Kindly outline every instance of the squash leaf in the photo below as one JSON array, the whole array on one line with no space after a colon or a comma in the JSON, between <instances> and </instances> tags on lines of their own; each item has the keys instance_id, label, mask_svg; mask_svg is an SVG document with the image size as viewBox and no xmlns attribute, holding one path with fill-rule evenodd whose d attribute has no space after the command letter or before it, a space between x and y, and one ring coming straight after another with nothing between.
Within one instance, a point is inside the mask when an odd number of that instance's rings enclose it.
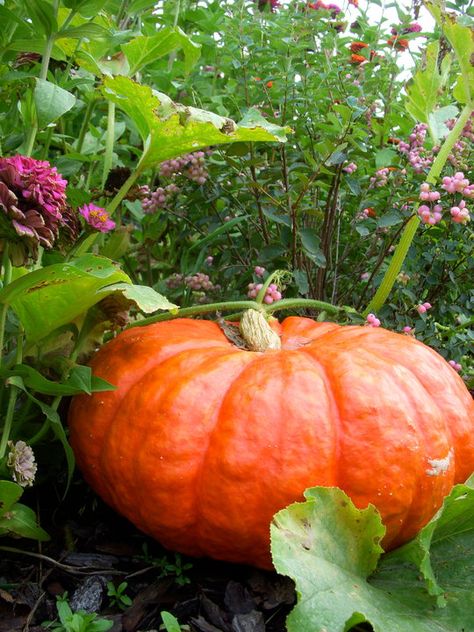
<instances>
[{"instance_id":1,"label":"squash leaf","mask_svg":"<svg viewBox=\"0 0 474 632\"><path fill-rule=\"evenodd\" d=\"M113 262L103 257L92 255L86 255L74 261L55 264L33 271L20 277L0 291L0 303L9 304L21 322L29 342L36 342L61 326L71 322L84 313L106 295L102 290L107 286L121 282L131 283L129 277Z\"/></svg>"},{"instance_id":2,"label":"squash leaf","mask_svg":"<svg viewBox=\"0 0 474 632\"><path fill-rule=\"evenodd\" d=\"M152 63L158 59L178 49L182 50L184 54L184 67L186 74L190 71L200 57L200 52L201 46L192 41L179 27L164 27L157 34L150 36L138 36L122 46L122 50L128 61L130 68L129 75L133 76L144 67Z\"/></svg>"},{"instance_id":3,"label":"squash leaf","mask_svg":"<svg viewBox=\"0 0 474 632\"><path fill-rule=\"evenodd\" d=\"M104 96L113 102L128 115L135 125L146 148L146 152L141 162L142 169L153 166L166 160L203 148L211 146L246 141L258 141L281 142L286 141L286 133L290 130L267 122L256 110L251 110L239 125L232 120L207 111L175 103L167 96L124 76L105 77L103 89Z\"/></svg>"},{"instance_id":4,"label":"squash leaf","mask_svg":"<svg viewBox=\"0 0 474 632\"><path fill-rule=\"evenodd\" d=\"M335 488L313 488L305 492L306 502L294 504L276 514L271 528L273 561L277 571L292 578L296 584L298 603L287 619L287 632L313 632L320 629L329 632L346 632L359 623L368 622L376 632L450 632L474 629L474 488L469 484L455 486L439 512L412 542L389 554L383 555L379 543L384 531L380 516L374 507L358 510L342 490Z\"/></svg>"}]
</instances>

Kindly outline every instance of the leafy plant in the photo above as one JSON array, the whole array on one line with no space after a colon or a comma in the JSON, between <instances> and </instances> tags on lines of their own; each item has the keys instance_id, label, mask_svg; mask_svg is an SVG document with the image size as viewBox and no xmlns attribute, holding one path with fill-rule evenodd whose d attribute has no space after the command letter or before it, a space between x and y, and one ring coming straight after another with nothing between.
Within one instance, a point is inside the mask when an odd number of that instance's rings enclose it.
<instances>
[{"instance_id":1,"label":"leafy plant","mask_svg":"<svg viewBox=\"0 0 474 632\"><path fill-rule=\"evenodd\" d=\"M68 602L66 593L57 597L57 608L59 621L47 622L42 623L42 627L57 632L105 632L113 626L113 622L109 620L100 618L96 613L88 613L81 611L73 612Z\"/></svg>"},{"instance_id":2,"label":"leafy plant","mask_svg":"<svg viewBox=\"0 0 474 632\"><path fill-rule=\"evenodd\" d=\"M35 512L28 507L17 502L23 494L23 487L16 483L6 480L0 480L0 536L12 536L30 538L42 541L48 540L49 536L37 523Z\"/></svg>"},{"instance_id":3,"label":"leafy plant","mask_svg":"<svg viewBox=\"0 0 474 632\"><path fill-rule=\"evenodd\" d=\"M375 632L390 630L403 632L408 628L417 632L470 629L473 625L471 605L474 599L472 543L473 536L474 491L472 481L455 486L442 508L411 542L390 553L384 554L380 544L385 529L374 506L359 511L344 493L336 488L313 488L306 491L304 503L296 503L276 514L272 527L272 556L277 571L292 578L296 584L298 603L287 619L287 632L304 632L324 628L333 632L342 632L364 622L370 623Z\"/></svg>"},{"instance_id":4,"label":"leafy plant","mask_svg":"<svg viewBox=\"0 0 474 632\"><path fill-rule=\"evenodd\" d=\"M161 611L160 615L163 621L163 626L160 627L160 629L164 628L168 632L183 632L190 628L187 626L180 626L178 620L170 613L166 611Z\"/></svg>"},{"instance_id":5,"label":"leafy plant","mask_svg":"<svg viewBox=\"0 0 474 632\"><path fill-rule=\"evenodd\" d=\"M132 604L132 600L125 592L128 586L128 582L121 582L117 587L113 582L109 581L107 584L107 594L109 597L111 606L116 606L121 609L124 610Z\"/></svg>"}]
</instances>

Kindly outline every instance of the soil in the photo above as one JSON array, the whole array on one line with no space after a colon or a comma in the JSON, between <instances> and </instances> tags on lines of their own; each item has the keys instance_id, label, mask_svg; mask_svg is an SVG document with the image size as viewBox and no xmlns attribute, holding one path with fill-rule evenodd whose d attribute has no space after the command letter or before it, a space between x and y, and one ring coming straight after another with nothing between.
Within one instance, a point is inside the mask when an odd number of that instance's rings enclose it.
<instances>
[{"instance_id":1,"label":"soil","mask_svg":"<svg viewBox=\"0 0 474 632\"><path fill-rule=\"evenodd\" d=\"M67 593L67 600L73 611L85 611L114 622L110 632L157 632L162 624L161 612L166 611L174 615L185 630L193 632L285 632L285 620L295 601L294 585L289 579L276 574L249 567L181 556L165 550L157 543L136 530L131 524L119 517L94 496L82 480L78 479L73 484L64 502L52 484L45 484L33 493L26 493L21 502L38 509L42 525L51 536L51 540L44 543L23 539L2 538L0 545L0 632L44 632L43 623L57 619L56 598ZM109 596L108 589L112 584L117 588L124 583L125 603L117 604L120 599Z\"/></svg>"}]
</instances>

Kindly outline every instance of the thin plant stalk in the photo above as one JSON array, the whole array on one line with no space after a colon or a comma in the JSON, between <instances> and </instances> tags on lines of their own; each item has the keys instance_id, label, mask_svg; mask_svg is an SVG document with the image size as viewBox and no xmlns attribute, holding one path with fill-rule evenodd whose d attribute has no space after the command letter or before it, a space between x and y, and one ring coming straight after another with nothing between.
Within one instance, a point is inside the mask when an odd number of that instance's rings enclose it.
<instances>
[{"instance_id":1,"label":"thin plant stalk","mask_svg":"<svg viewBox=\"0 0 474 632\"><path fill-rule=\"evenodd\" d=\"M0 461L5 456L13 424L16 402L19 391L17 387L12 384L10 387L10 395L0 441ZM19 365L22 361L23 355L23 330L20 326L18 333L15 363Z\"/></svg>"},{"instance_id":2,"label":"thin plant stalk","mask_svg":"<svg viewBox=\"0 0 474 632\"><path fill-rule=\"evenodd\" d=\"M103 167L101 187L104 189L107 178L112 166L115 135L115 103L109 100L108 103L107 129L106 134L105 150L103 163Z\"/></svg>"}]
</instances>

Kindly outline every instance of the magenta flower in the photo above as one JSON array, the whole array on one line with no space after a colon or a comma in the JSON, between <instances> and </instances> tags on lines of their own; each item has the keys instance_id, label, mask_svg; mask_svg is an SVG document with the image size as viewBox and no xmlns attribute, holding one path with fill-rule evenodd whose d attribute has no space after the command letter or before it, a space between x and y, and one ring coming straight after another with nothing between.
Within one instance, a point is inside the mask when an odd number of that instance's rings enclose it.
<instances>
[{"instance_id":1,"label":"magenta flower","mask_svg":"<svg viewBox=\"0 0 474 632\"><path fill-rule=\"evenodd\" d=\"M66 197L66 188L67 182L49 162L20 155L7 158L0 158L0 239L6 240L12 244L11 250L13 265L23 265L29 257L36 259L39 245L47 249L52 247L58 235L60 227L68 225L70 221L70 215Z\"/></svg>"},{"instance_id":2,"label":"magenta flower","mask_svg":"<svg viewBox=\"0 0 474 632\"><path fill-rule=\"evenodd\" d=\"M405 33L412 33L421 32L422 30L422 26L419 24L415 22L413 23L412 23L402 31Z\"/></svg>"},{"instance_id":3,"label":"magenta flower","mask_svg":"<svg viewBox=\"0 0 474 632\"><path fill-rule=\"evenodd\" d=\"M116 223L112 220L106 210L93 204L87 204L79 208L79 213L83 216L88 225L94 229L103 233L107 233L115 228Z\"/></svg>"}]
</instances>

